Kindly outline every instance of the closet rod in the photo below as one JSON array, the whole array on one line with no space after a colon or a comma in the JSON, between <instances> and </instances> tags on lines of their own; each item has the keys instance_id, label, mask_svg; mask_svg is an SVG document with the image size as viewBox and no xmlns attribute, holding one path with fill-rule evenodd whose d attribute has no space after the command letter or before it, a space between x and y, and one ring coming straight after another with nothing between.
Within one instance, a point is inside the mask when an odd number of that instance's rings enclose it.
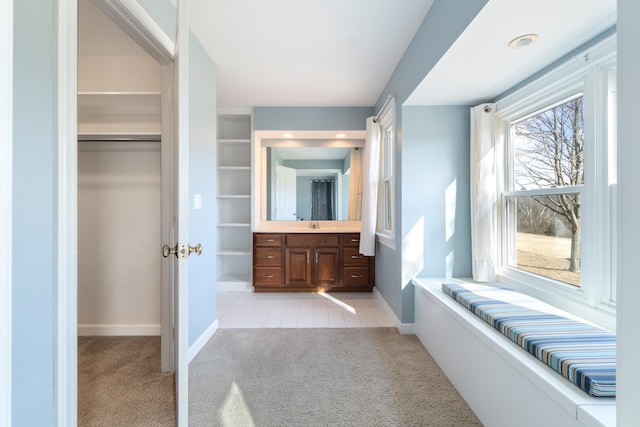
<instances>
[{"instance_id":1,"label":"closet rod","mask_svg":"<svg viewBox=\"0 0 640 427\"><path fill-rule=\"evenodd\" d=\"M99 141L120 142L128 142L149 141L160 142L161 138L161 134L78 134L78 142L95 142Z\"/></svg>"}]
</instances>

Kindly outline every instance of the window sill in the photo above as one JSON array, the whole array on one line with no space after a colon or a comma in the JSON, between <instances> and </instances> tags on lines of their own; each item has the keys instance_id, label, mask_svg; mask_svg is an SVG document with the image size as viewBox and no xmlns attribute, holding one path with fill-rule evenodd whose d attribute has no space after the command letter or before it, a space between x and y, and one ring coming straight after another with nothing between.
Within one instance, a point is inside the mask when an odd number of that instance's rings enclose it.
<instances>
[{"instance_id":1,"label":"window sill","mask_svg":"<svg viewBox=\"0 0 640 427\"><path fill-rule=\"evenodd\" d=\"M397 243L395 238L386 234L381 233L377 232L376 234L377 238L377 241L381 244L395 251L397 248Z\"/></svg>"},{"instance_id":2,"label":"window sill","mask_svg":"<svg viewBox=\"0 0 640 427\"><path fill-rule=\"evenodd\" d=\"M496 276L499 282L512 287L524 293L539 299L547 303L607 329L615 332L616 328L616 317L615 310L609 307L605 310L597 306L590 305L583 291L579 288L575 288L569 285L565 286L556 284L551 281L547 281L536 276L505 268Z\"/></svg>"}]
</instances>

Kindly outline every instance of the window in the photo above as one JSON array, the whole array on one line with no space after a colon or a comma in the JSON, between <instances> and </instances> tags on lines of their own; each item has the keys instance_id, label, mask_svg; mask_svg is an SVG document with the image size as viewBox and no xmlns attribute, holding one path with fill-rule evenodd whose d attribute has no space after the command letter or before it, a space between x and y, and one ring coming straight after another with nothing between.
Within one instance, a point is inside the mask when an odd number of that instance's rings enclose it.
<instances>
[{"instance_id":1,"label":"window","mask_svg":"<svg viewBox=\"0 0 640 427\"><path fill-rule=\"evenodd\" d=\"M395 188L395 125L394 121L395 107L395 103L392 98L382 111L379 118L381 129L381 151L380 168L381 170L378 209L378 219L377 230L378 240L382 243L394 249L395 249L395 228L394 224L395 218L394 210L395 202L394 198Z\"/></svg>"},{"instance_id":2,"label":"window","mask_svg":"<svg viewBox=\"0 0 640 427\"><path fill-rule=\"evenodd\" d=\"M575 286L580 286L580 252L581 194L584 182L584 96L580 94L533 115L511 123L509 127L509 159L512 166L504 194L505 199L507 226L507 265Z\"/></svg>"},{"instance_id":3,"label":"window","mask_svg":"<svg viewBox=\"0 0 640 427\"><path fill-rule=\"evenodd\" d=\"M499 279L551 303L609 327L615 326L615 186L616 180L615 157L615 38L611 38L497 103L499 126L498 148L503 154L503 168L500 180L500 240Z\"/></svg>"}]
</instances>

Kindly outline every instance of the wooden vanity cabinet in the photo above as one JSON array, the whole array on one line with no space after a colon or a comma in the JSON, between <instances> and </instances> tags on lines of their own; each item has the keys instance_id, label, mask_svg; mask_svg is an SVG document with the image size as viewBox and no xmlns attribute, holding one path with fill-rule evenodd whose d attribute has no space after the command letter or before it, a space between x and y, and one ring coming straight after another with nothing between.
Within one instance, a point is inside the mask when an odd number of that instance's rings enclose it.
<instances>
[{"instance_id":1,"label":"wooden vanity cabinet","mask_svg":"<svg viewBox=\"0 0 640 427\"><path fill-rule=\"evenodd\" d=\"M345 287L366 286L373 283L373 279L375 276L373 268L373 258L359 254L359 246L360 238L359 234L348 234L344 236L343 261L343 284Z\"/></svg>"},{"instance_id":2,"label":"wooden vanity cabinet","mask_svg":"<svg viewBox=\"0 0 640 427\"><path fill-rule=\"evenodd\" d=\"M371 291L373 287L373 258L363 256L358 253L359 233L283 233L279 234L269 233L254 233L254 284L256 292L267 291Z\"/></svg>"},{"instance_id":3,"label":"wooden vanity cabinet","mask_svg":"<svg viewBox=\"0 0 640 427\"><path fill-rule=\"evenodd\" d=\"M283 284L283 254L282 235L278 234L272 234L254 233L253 256L253 278L254 286L259 287L281 287Z\"/></svg>"}]
</instances>

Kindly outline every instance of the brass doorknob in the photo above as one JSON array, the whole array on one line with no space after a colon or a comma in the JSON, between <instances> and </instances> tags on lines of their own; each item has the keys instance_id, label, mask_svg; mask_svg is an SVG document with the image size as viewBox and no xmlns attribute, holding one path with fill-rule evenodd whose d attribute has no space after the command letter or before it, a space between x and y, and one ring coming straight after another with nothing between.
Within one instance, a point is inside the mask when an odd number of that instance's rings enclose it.
<instances>
[{"instance_id":1,"label":"brass doorknob","mask_svg":"<svg viewBox=\"0 0 640 427\"><path fill-rule=\"evenodd\" d=\"M189 245L189 254L194 253L196 253L196 255L200 256L202 252L202 246L199 242L195 247Z\"/></svg>"},{"instance_id":2,"label":"brass doorknob","mask_svg":"<svg viewBox=\"0 0 640 427\"><path fill-rule=\"evenodd\" d=\"M171 246L165 244L162 248L162 253L163 257L167 257L171 254L173 254L177 256L177 251L178 247L177 243L175 247L169 247Z\"/></svg>"},{"instance_id":3,"label":"brass doorknob","mask_svg":"<svg viewBox=\"0 0 640 427\"><path fill-rule=\"evenodd\" d=\"M165 258L172 254L174 254L177 258L182 259L186 259L191 253L195 253L199 256L202 252L202 245L198 243L195 247L185 244L176 244L175 248L167 245L163 245L163 251L162 253Z\"/></svg>"}]
</instances>

